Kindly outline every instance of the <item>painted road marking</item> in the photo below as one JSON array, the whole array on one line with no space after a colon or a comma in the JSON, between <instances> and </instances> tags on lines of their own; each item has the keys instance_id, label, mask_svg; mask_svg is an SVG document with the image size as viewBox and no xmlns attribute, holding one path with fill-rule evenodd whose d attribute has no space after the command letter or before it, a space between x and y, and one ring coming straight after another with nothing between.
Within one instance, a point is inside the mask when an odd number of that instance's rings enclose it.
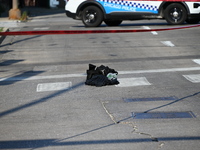
<instances>
[{"instance_id":1,"label":"painted road marking","mask_svg":"<svg viewBox=\"0 0 200 150\"><path fill-rule=\"evenodd\" d=\"M16 20L12 21L3 21L1 22L0 20L0 26L3 27L11 28L14 27L18 27L19 24L18 21L14 21ZM14 30L13 29L13 31L14 31Z\"/></svg>"},{"instance_id":2,"label":"painted road marking","mask_svg":"<svg viewBox=\"0 0 200 150\"><path fill-rule=\"evenodd\" d=\"M148 73L160 73L169 72L173 72L188 71L195 71L200 70L200 67L192 67L190 68L177 68L163 69L149 70L143 70L129 71L118 71L118 73L122 75L125 74L133 74Z\"/></svg>"},{"instance_id":3,"label":"painted road marking","mask_svg":"<svg viewBox=\"0 0 200 150\"><path fill-rule=\"evenodd\" d=\"M140 77L136 78L120 78L118 79L119 83L120 84L114 86L118 87L125 87L140 86L147 85L151 85L145 77Z\"/></svg>"},{"instance_id":4,"label":"painted road marking","mask_svg":"<svg viewBox=\"0 0 200 150\"><path fill-rule=\"evenodd\" d=\"M31 22L43 22L47 20L44 19L33 19L35 20L31 20Z\"/></svg>"},{"instance_id":5,"label":"painted road marking","mask_svg":"<svg viewBox=\"0 0 200 150\"><path fill-rule=\"evenodd\" d=\"M155 31L151 31L151 32L153 35L157 35L159 34ZM147 30L151 29L151 28L147 26L143 26L143 29L149 29Z\"/></svg>"},{"instance_id":6,"label":"painted road marking","mask_svg":"<svg viewBox=\"0 0 200 150\"><path fill-rule=\"evenodd\" d=\"M161 41L161 43L169 47L174 47L175 45L170 41Z\"/></svg>"},{"instance_id":7,"label":"painted road marking","mask_svg":"<svg viewBox=\"0 0 200 150\"><path fill-rule=\"evenodd\" d=\"M72 86L72 82L57 82L55 83L46 83L38 84L37 87L36 91L39 92L52 91L63 90L70 89Z\"/></svg>"},{"instance_id":8,"label":"painted road marking","mask_svg":"<svg viewBox=\"0 0 200 150\"><path fill-rule=\"evenodd\" d=\"M200 59L195 59L192 61L200 65Z\"/></svg>"},{"instance_id":9,"label":"painted road marking","mask_svg":"<svg viewBox=\"0 0 200 150\"><path fill-rule=\"evenodd\" d=\"M29 76L31 77L26 76L16 77L4 78L0 78L0 82L7 81L20 81L24 80L22 81L31 80L35 80L50 79L57 79L64 78L79 77L84 77L87 75L84 73L82 74L69 74L59 75L43 76Z\"/></svg>"},{"instance_id":10,"label":"painted road marking","mask_svg":"<svg viewBox=\"0 0 200 150\"><path fill-rule=\"evenodd\" d=\"M86 74L84 73L80 73L82 74L67 74L59 75L43 76L21 76L17 75L17 77L0 78L0 82L15 81L19 81L34 80L51 79L67 78L78 77L86 77ZM135 74L150 73L157 73L174 72L181 72L185 71L183 72L194 71L199 71L200 69L200 67L192 67L188 68L178 68L162 69L148 70L144 70L128 71L118 71L119 75L131 74Z\"/></svg>"},{"instance_id":11,"label":"painted road marking","mask_svg":"<svg viewBox=\"0 0 200 150\"><path fill-rule=\"evenodd\" d=\"M33 30L48 30L50 28L48 27L42 27L44 28L40 27L42 28L33 28Z\"/></svg>"},{"instance_id":12,"label":"painted road marking","mask_svg":"<svg viewBox=\"0 0 200 150\"><path fill-rule=\"evenodd\" d=\"M194 74L190 75L183 75L186 79L193 83L200 83L200 74Z\"/></svg>"}]
</instances>

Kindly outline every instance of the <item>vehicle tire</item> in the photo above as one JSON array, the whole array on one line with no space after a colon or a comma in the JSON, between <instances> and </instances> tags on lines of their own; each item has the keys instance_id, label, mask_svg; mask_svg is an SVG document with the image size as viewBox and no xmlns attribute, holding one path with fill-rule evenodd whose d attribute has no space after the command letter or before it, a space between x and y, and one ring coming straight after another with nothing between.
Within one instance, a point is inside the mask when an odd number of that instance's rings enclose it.
<instances>
[{"instance_id":1,"label":"vehicle tire","mask_svg":"<svg viewBox=\"0 0 200 150\"><path fill-rule=\"evenodd\" d=\"M190 24L198 24L200 21L200 20L196 19L187 19L186 22Z\"/></svg>"},{"instance_id":2,"label":"vehicle tire","mask_svg":"<svg viewBox=\"0 0 200 150\"><path fill-rule=\"evenodd\" d=\"M105 24L108 26L119 26L122 22L122 20L104 20Z\"/></svg>"},{"instance_id":3,"label":"vehicle tire","mask_svg":"<svg viewBox=\"0 0 200 150\"><path fill-rule=\"evenodd\" d=\"M167 7L164 12L164 16L166 20L169 24L177 25L179 24L183 24L185 21L187 17L187 13L186 10L183 5L177 3L173 3L168 6Z\"/></svg>"},{"instance_id":4,"label":"vehicle tire","mask_svg":"<svg viewBox=\"0 0 200 150\"><path fill-rule=\"evenodd\" d=\"M100 25L102 23L103 19L103 15L102 11L97 7L95 6L89 6L85 8L82 13L82 20L83 24L87 27L96 27Z\"/></svg>"}]
</instances>

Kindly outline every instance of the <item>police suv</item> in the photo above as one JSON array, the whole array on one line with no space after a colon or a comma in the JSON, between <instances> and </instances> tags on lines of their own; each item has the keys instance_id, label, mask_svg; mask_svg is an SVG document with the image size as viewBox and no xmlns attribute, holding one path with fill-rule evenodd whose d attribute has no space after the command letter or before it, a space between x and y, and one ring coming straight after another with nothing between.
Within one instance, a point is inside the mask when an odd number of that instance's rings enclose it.
<instances>
[{"instance_id":1,"label":"police suv","mask_svg":"<svg viewBox=\"0 0 200 150\"><path fill-rule=\"evenodd\" d=\"M165 19L170 24L176 25L184 23L185 21L188 23L198 23L200 20L200 0L162 0L164 1L158 0L66 0L66 4L65 8L67 16L72 18L82 20L83 24L87 27L95 27L100 26L103 21L109 26L115 26L120 25L123 20L149 19L161 18Z\"/></svg>"}]
</instances>

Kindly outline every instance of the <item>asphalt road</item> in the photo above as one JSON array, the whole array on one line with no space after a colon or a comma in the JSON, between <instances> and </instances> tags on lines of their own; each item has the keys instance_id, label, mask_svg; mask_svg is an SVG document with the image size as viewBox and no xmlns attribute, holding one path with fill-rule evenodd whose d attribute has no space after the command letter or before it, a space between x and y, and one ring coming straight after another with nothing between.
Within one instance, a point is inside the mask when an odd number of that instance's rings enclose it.
<instances>
[{"instance_id":1,"label":"asphalt road","mask_svg":"<svg viewBox=\"0 0 200 150\"><path fill-rule=\"evenodd\" d=\"M200 33L199 27L189 29L155 32L131 33L60 35L38 35L16 36L7 36L0 46L0 149L42 149L46 150L57 149L110 150L188 150L199 150L200 146L200 76L200 45L199 41ZM94 30L143 29L165 28L176 27L168 25L164 20L154 20L124 21L120 27L108 27L104 25L98 28L85 28L80 21L76 21L66 17L64 13L53 14L33 17L31 21L24 23L13 23L9 31L52 30ZM103 65L108 66L119 72L118 79L121 83L116 86L93 87L85 85L86 71L90 62L96 66Z\"/></svg>"}]
</instances>

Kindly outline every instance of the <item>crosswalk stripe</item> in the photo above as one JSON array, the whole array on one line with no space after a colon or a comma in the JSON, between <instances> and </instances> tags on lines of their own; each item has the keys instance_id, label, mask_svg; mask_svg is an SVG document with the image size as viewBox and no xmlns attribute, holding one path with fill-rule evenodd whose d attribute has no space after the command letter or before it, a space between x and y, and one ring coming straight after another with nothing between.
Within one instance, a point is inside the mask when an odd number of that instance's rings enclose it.
<instances>
[{"instance_id":1,"label":"crosswalk stripe","mask_svg":"<svg viewBox=\"0 0 200 150\"><path fill-rule=\"evenodd\" d=\"M68 74L58 75L42 76L20 76L4 78L0 78L0 82L15 81L19 81L34 80L51 79L67 78L78 77L86 77L86 74L84 73L80 73L82 74ZM147 70L143 70L127 71L118 71L119 75L132 74L150 73L159 73L172 72L191 71L196 71L200 70L200 67L191 67L187 68L177 68L163 69Z\"/></svg>"},{"instance_id":2,"label":"crosswalk stripe","mask_svg":"<svg viewBox=\"0 0 200 150\"><path fill-rule=\"evenodd\" d=\"M64 90L68 89L72 87L72 82L57 82L55 83L46 83L38 84L37 87L36 91L39 92L53 91Z\"/></svg>"},{"instance_id":3,"label":"crosswalk stripe","mask_svg":"<svg viewBox=\"0 0 200 150\"><path fill-rule=\"evenodd\" d=\"M118 73L122 75L123 74L133 74L148 73L159 73L170 72L174 72L189 71L195 71L200 70L200 67L191 67L189 68L177 68L163 69L148 70L142 70L128 71L118 71Z\"/></svg>"},{"instance_id":4,"label":"crosswalk stripe","mask_svg":"<svg viewBox=\"0 0 200 150\"><path fill-rule=\"evenodd\" d=\"M170 47L174 47L175 45L170 41L161 41L161 43L165 45Z\"/></svg>"},{"instance_id":5,"label":"crosswalk stripe","mask_svg":"<svg viewBox=\"0 0 200 150\"><path fill-rule=\"evenodd\" d=\"M200 83L200 74L193 74L189 75L183 75L186 79L193 83Z\"/></svg>"},{"instance_id":6,"label":"crosswalk stripe","mask_svg":"<svg viewBox=\"0 0 200 150\"><path fill-rule=\"evenodd\" d=\"M151 28L147 26L143 26L143 29L149 29L147 30L151 29ZM155 31L150 32L154 35L158 35L159 34Z\"/></svg>"},{"instance_id":7,"label":"crosswalk stripe","mask_svg":"<svg viewBox=\"0 0 200 150\"><path fill-rule=\"evenodd\" d=\"M138 86L151 85L151 83L149 83L147 79L144 77L140 77L136 78L120 78L118 79L119 83L120 84L114 86L118 87L129 87Z\"/></svg>"},{"instance_id":8,"label":"crosswalk stripe","mask_svg":"<svg viewBox=\"0 0 200 150\"><path fill-rule=\"evenodd\" d=\"M33 28L33 30L48 30L50 28L48 27L42 27L44 28L40 27L42 28Z\"/></svg>"},{"instance_id":9,"label":"crosswalk stripe","mask_svg":"<svg viewBox=\"0 0 200 150\"><path fill-rule=\"evenodd\" d=\"M0 78L0 82L11 81L22 81L31 80L35 80L50 79L56 79L65 78L80 77L86 77L86 74L84 73L82 74L69 74L57 75L41 76L20 76L16 77L4 78Z\"/></svg>"},{"instance_id":10,"label":"crosswalk stripe","mask_svg":"<svg viewBox=\"0 0 200 150\"><path fill-rule=\"evenodd\" d=\"M193 63L194 62L200 65L200 59L193 59Z\"/></svg>"}]
</instances>

